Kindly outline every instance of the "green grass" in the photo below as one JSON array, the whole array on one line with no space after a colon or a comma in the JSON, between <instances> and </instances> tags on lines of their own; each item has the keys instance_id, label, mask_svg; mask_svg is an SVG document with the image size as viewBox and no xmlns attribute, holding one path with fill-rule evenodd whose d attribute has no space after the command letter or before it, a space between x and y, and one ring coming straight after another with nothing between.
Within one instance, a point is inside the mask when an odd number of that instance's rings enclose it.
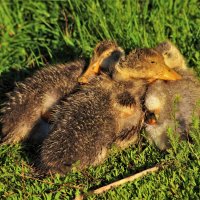
<instances>
[{"instance_id":1,"label":"green grass","mask_svg":"<svg viewBox=\"0 0 200 200\"><path fill-rule=\"evenodd\" d=\"M199 199L200 195L199 191L200 177L199 179L200 153L200 147L199 143L200 139L199 125L190 132L194 140L194 144L190 144L186 141L181 143L175 143L168 153L161 152L144 141L137 145L129 148L125 151L114 153L108 158L104 164L95 168L90 167L90 168L83 172L74 172L62 178L58 176L48 177L43 179L39 179L33 175L32 169L28 164L30 160L28 159L26 154L20 146L10 147L5 146L1 148L0 155L1 159L0 164L0 195L2 199L72 199L77 192L84 191L87 195L87 191L102 186L153 166L159 163L162 163L164 167L160 172L148 175L143 178L124 185L108 192L97 197L93 196L88 196L88 199L92 199L96 198L101 199L182 199Z\"/></svg>"},{"instance_id":2,"label":"green grass","mask_svg":"<svg viewBox=\"0 0 200 200\"><path fill-rule=\"evenodd\" d=\"M99 40L106 39L114 39L127 51L135 47L151 47L168 38L178 45L190 65L200 74L200 12L198 0L188 0L167 1L157 0L135 1L129 0L123 1L117 0L57 1L38 1L0 0L0 92L1 102L4 101L4 92L12 89L14 80L21 80L28 76L36 69L48 63L63 62L83 55L87 60L91 55L92 49ZM200 159L200 130L198 122L194 122L194 126L191 131L194 143L183 142L179 144L175 142L169 152L161 152L144 140L137 145L131 147L125 151L116 153L109 157L105 163L95 168L90 168L83 172L75 172L63 177L56 176L39 179L33 176L30 157L24 149L19 145L13 147L5 146L0 146L0 199L72 199L79 190L73 186L81 187L84 192L107 184L160 163L169 164L159 172L149 175L99 196L88 196L89 199L200 199Z\"/></svg>"},{"instance_id":3,"label":"green grass","mask_svg":"<svg viewBox=\"0 0 200 200\"><path fill-rule=\"evenodd\" d=\"M88 58L91 54L94 46L98 41L106 38L115 40L123 47L127 50L137 47L151 47L167 38L170 39L178 45L192 66L199 67L199 51L200 45L199 40L200 28L200 17L199 4L197 0L184 0L170 1L155 0L137 1L128 0L124 1L118 0L113 0L99 1L101 0L73 1L69 0L65 1L34 1L28 0L24 1L14 0L10 1L0 0L0 47L1 51L0 58L0 72L8 71L11 68L18 69L22 69L26 67L41 66L47 62L54 62L60 59L68 60L71 58L82 55Z\"/></svg>"}]
</instances>

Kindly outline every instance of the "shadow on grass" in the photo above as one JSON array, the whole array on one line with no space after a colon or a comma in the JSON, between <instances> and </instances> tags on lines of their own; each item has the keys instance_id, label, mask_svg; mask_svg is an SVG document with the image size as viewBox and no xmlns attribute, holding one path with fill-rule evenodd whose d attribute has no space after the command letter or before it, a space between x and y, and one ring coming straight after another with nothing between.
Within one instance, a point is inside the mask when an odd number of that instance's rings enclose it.
<instances>
[{"instance_id":1,"label":"shadow on grass","mask_svg":"<svg viewBox=\"0 0 200 200\"><path fill-rule=\"evenodd\" d=\"M83 58L81 55L81 49L74 47L64 46L57 50L52 53L52 58L51 58L46 54L43 55L43 59L44 63L39 66L34 67L32 66L26 66L28 67L21 70L12 69L8 72L3 72L0 76L0 105L4 102L6 101L6 93L10 92L14 89L15 85L16 82L20 82L24 81L27 77L31 77L35 72L45 66L59 64L65 63L71 61L73 61L79 58ZM89 62L89 58L85 59L87 63ZM42 50L41 48L41 52L43 52Z\"/></svg>"}]
</instances>

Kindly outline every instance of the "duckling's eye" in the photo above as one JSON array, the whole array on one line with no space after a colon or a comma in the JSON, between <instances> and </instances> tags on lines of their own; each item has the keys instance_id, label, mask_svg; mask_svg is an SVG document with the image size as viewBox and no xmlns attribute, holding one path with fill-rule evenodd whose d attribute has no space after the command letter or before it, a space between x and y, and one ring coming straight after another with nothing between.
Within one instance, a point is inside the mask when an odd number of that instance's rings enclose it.
<instances>
[{"instance_id":1,"label":"duckling's eye","mask_svg":"<svg viewBox=\"0 0 200 200\"><path fill-rule=\"evenodd\" d=\"M151 61L151 63L155 63L155 61Z\"/></svg>"}]
</instances>

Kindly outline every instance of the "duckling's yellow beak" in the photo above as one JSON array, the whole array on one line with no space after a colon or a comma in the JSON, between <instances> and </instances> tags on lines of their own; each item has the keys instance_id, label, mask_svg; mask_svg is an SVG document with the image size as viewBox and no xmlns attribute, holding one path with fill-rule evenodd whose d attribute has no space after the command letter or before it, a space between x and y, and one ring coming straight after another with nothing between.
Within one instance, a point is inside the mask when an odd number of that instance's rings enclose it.
<instances>
[{"instance_id":1,"label":"duckling's yellow beak","mask_svg":"<svg viewBox=\"0 0 200 200\"><path fill-rule=\"evenodd\" d=\"M96 74L98 74L100 70L100 61L98 60L95 61L90 63L90 64L87 70L86 71L78 80L79 83L84 84L88 83L92 77L93 78Z\"/></svg>"},{"instance_id":2,"label":"duckling's yellow beak","mask_svg":"<svg viewBox=\"0 0 200 200\"><path fill-rule=\"evenodd\" d=\"M88 83L92 78L100 72L100 67L103 61L112 54L113 51L117 49L115 48L111 48L107 50L102 53L101 56L95 58L95 55L92 59L87 70L86 71L78 80L79 83L84 84Z\"/></svg>"},{"instance_id":3,"label":"duckling's yellow beak","mask_svg":"<svg viewBox=\"0 0 200 200\"><path fill-rule=\"evenodd\" d=\"M178 80L182 79L181 75L180 75L172 69L171 69L166 65L162 64L164 65L160 65L156 68L158 69L155 69L155 77L154 77L155 79L168 80Z\"/></svg>"},{"instance_id":4,"label":"duckling's yellow beak","mask_svg":"<svg viewBox=\"0 0 200 200\"><path fill-rule=\"evenodd\" d=\"M168 67L167 65L163 64L158 64L149 67L147 63L147 67L145 67L145 65L140 68L121 68L120 66L116 66L116 70L118 75L124 79L132 78L141 79L145 79L149 82L152 82L158 79L161 80L180 80L182 77L176 72Z\"/></svg>"}]
</instances>

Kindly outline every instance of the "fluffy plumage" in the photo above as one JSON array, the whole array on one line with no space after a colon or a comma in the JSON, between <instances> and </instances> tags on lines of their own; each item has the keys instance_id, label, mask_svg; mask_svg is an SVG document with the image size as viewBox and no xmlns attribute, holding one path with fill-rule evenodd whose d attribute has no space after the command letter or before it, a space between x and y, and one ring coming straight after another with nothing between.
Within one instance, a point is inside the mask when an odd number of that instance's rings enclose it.
<instances>
[{"instance_id":1,"label":"fluffy plumage","mask_svg":"<svg viewBox=\"0 0 200 200\"><path fill-rule=\"evenodd\" d=\"M54 105L59 102L60 99L74 91L74 87L78 84L78 77L82 74L85 64L84 60L79 60L70 63L47 67L35 73L32 77L28 78L22 83L18 83L15 88L13 92L8 95L8 100L1 111L2 113L1 121L2 123L2 142L7 144L11 144L20 142L28 139L31 143L41 143L42 141L47 135L49 131L49 123L44 122L49 119L49 112ZM95 66L99 64L107 68L108 63L107 58L111 59L113 64L118 61L119 57L123 54L123 50L114 43L110 41L104 41L99 43L94 50L94 55L93 55L91 63L94 68L92 68L92 72L96 69Z\"/></svg>"},{"instance_id":2,"label":"fluffy plumage","mask_svg":"<svg viewBox=\"0 0 200 200\"><path fill-rule=\"evenodd\" d=\"M197 105L200 100L200 83L195 74L194 71L186 67L185 60L180 52L174 45L169 42L165 42L160 44L156 49L163 54L166 64L167 64L182 76L182 80L163 82L165 81L157 81L153 83L149 86L147 91L145 100L145 104L148 110L149 111L155 114L156 120L156 124L148 124L147 122L146 128L149 139L155 143L161 150L167 149L170 145L169 140L167 133L167 129L170 127L174 130L174 134L178 134L181 140L187 138L193 116L200 117L200 109Z\"/></svg>"},{"instance_id":3,"label":"fluffy plumage","mask_svg":"<svg viewBox=\"0 0 200 200\"><path fill-rule=\"evenodd\" d=\"M22 83L18 83L15 88L12 92L8 94L8 100L3 107L2 111L2 118L1 116L3 142L11 144L26 140L31 134L33 129L42 130L41 134L42 139L48 132L48 124L44 125L45 122L41 119L43 115L45 115L53 105L57 103L63 96L72 92L77 82L78 77L80 76L83 70L84 66L84 60L78 60L78 61L60 65L50 66L42 69L35 73L32 77L28 78Z\"/></svg>"},{"instance_id":4,"label":"fluffy plumage","mask_svg":"<svg viewBox=\"0 0 200 200\"><path fill-rule=\"evenodd\" d=\"M54 111L54 123L51 131L48 137L45 139L41 149L41 157L39 167L44 171L51 171L51 173L57 172L63 174L67 173L77 163L77 168L82 169L90 165L95 165L101 163L106 157L112 145L115 144L123 149L132 143L136 142L143 118L143 113L140 102L140 98L144 95L145 89L145 82L141 80L134 82L116 82L111 80L107 75L103 74L93 79L89 85L85 85L77 92L63 99L59 105L57 105Z\"/></svg>"}]
</instances>

